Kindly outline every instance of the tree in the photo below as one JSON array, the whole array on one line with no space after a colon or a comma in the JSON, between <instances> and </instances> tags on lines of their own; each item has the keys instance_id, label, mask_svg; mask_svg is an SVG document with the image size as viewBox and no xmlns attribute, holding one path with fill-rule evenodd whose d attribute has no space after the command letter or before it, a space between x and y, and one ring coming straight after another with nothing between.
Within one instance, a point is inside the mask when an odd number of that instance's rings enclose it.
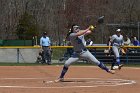
<instances>
[{"instance_id":1,"label":"tree","mask_svg":"<svg viewBox=\"0 0 140 93\"><path fill-rule=\"evenodd\" d=\"M26 11L21 17L19 20L19 24L17 26L16 33L19 39L32 39L32 37L38 35L39 31L38 33L37 24L36 26L35 21L33 17L34 16L29 15Z\"/></svg>"}]
</instances>

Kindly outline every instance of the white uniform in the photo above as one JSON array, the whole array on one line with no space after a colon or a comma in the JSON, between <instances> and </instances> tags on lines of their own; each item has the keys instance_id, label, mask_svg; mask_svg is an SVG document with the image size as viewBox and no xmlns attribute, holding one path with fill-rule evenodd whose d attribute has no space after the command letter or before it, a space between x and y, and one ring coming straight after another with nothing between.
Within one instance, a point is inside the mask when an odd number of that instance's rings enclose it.
<instances>
[{"instance_id":1,"label":"white uniform","mask_svg":"<svg viewBox=\"0 0 140 93\"><path fill-rule=\"evenodd\" d=\"M63 69L59 78L60 78L59 81L64 78L65 73L67 72L68 68L70 65L70 64L75 62L79 60L79 58L82 58L80 57L85 58L86 58L90 60L90 61L94 63L104 70L110 73L112 73L110 69L106 67L103 63L97 60L89 51L86 47L85 44L84 34L80 36L78 36L76 35L78 34L73 32L69 34L69 38L71 42L72 46L73 44L74 54L73 53L72 57L69 58L65 63ZM74 27L73 29L75 29Z\"/></svg>"},{"instance_id":2,"label":"white uniform","mask_svg":"<svg viewBox=\"0 0 140 93\"><path fill-rule=\"evenodd\" d=\"M111 39L112 43L112 49L116 58L119 57L120 57L119 54L120 50L120 46L124 45L123 44L123 36L122 35L118 36L116 35L117 34L113 35Z\"/></svg>"},{"instance_id":3,"label":"white uniform","mask_svg":"<svg viewBox=\"0 0 140 93\"><path fill-rule=\"evenodd\" d=\"M98 65L101 63L89 52L90 51L86 48L85 43L84 35L78 36L77 38L76 33L71 33L69 37L70 37L70 40L72 44L74 49L74 53L72 57L68 59L65 63L66 68L67 67L72 63L76 62L77 61L81 58L86 58L90 60L90 61L96 63L94 64Z\"/></svg>"},{"instance_id":4,"label":"white uniform","mask_svg":"<svg viewBox=\"0 0 140 93\"><path fill-rule=\"evenodd\" d=\"M113 35L111 39L112 45L112 50L114 54L114 60L112 64L111 69L115 66L115 64L116 62L119 67L120 63L120 57L119 53L122 45L123 45L123 37L124 36L120 35L119 36L115 34L116 35Z\"/></svg>"}]
</instances>

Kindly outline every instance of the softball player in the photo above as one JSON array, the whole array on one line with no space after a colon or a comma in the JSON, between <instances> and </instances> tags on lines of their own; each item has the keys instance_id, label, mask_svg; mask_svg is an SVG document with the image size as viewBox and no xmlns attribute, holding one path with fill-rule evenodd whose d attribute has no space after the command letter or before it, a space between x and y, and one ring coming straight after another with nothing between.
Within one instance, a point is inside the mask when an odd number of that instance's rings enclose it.
<instances>
[{"instance_id":1,"label":"softball player","mask_svg":"<svg viewBox=\"0 0 140 93\"><path fill-rule=\"evenodd\" d=\"M111 68L111 70L115 70L114 69L113 67L115 66L116 63L118 66L119 71L123 65L123 64L120 63L120 57L119 53L121 49L124 44L123 42L124 42L122 34L121 36L121 31L122 30L118 29L116 30L116 34L112 35L109 45L109 51L110 49L111 44L112 46L112 50L114 54L114 58Z\"/></svg>"},{"instance_id":2,"label":"softball player","mask_svg":"<svg viewBox=\"0 0 140 93\"><path fill-rule=\"evenodd\" d=\"M85 58L89 59L89 60L97 65L102 69L108 72L109 73L114 74L114 71L113 71L108 68L101 62L96 59L89 51L85 46L84 44L85 42L84 35L89 34L91 33L94 28L95 27L91 26L85 30L80 30L78 25L73 25L70 32L69 32L68 36L73 46L74 51L73 56L68 59L65 63L60 76L57 80L54 81L57 82L62 81L64 80L64 76L68 69L68 68L70 65L71 64L79 60L79 58Z\"/></svg>"}]
</instances>

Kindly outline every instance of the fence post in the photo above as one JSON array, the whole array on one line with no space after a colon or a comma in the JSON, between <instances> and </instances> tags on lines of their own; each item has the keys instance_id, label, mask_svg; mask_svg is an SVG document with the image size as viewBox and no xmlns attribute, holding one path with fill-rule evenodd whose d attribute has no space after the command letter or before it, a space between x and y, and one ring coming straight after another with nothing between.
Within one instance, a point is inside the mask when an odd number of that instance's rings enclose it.
<instances>
[{"instance_id":1,"label":"fence post","mask_svg":"<svg viewBox=\"0 0 140 93\"><path fill-rule=\"evenodd\" d=\"M17 48L17 63L19 63L19 48Z\"/></svg>"}]
</instances>

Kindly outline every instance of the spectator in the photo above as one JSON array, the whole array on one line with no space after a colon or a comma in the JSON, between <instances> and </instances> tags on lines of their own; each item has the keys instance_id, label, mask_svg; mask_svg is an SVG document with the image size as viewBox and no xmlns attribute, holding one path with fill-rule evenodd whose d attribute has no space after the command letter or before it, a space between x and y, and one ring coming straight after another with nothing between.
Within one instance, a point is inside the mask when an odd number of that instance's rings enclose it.
<instances>
[{"instance_id":1,"label":"spectator","mask_svg":"<svg viewBox=\"0 0 140 93\"><path fill-rule=\"evenodd\" d=\"M134 38L133 36L133 45L135 46L139 46L140 44L140 43L135 36Z\"/></svg>"},{"instance_id":2,"label":"spectator","mask_svg":"<svg viewBox=\"0 0 140 93\"><path fill-rule=\"evenodd\" d=\"M124 39L125 41L124 40L124 45L129 46L131 45L131 41L129 37L126 35Z\"/></svg>"},{"instance_id":3,"label":"spectator","mask_svg":"<svg viewBox=\"0 0 140 93\"><path fill-rule=\"evenodd\" d=\"M140 43L134 35L132 38L132 44L135 46L139 46L140 44ZM131 51L133 53L137 53L137 49L132 48Z\"/></svg>"},{"instance_id":4,"label":"spectator","mask_svg":"<svg viewBox=\"0 0 140 93\"><path fill-rule=\"evenodd\" d=\"M44 53L44 56L43 54L45 61L44 63L47 63L49 66L51 63L51 50L50 45L51 47L51 42L49 38L50 37L48 37L46 32L44 32L42 37L40 39L40 45ZM47 61L46 62L46 60L47 60Z\"/></svg>"},{"instance_id":5,"label":"spectator","mask_svg":"<svg viewBox=\"0 0 140 93\"><path fill-rule=\"evenodd\" d=\"M126 35L124 38L124 45L126 46L130 46L131 45L131 41L129 37ZM122 52L124 51L124 53L127 53L127 50L132 50L130 49L124 48L123 47Z\"/></svg>"}]
</instances>

